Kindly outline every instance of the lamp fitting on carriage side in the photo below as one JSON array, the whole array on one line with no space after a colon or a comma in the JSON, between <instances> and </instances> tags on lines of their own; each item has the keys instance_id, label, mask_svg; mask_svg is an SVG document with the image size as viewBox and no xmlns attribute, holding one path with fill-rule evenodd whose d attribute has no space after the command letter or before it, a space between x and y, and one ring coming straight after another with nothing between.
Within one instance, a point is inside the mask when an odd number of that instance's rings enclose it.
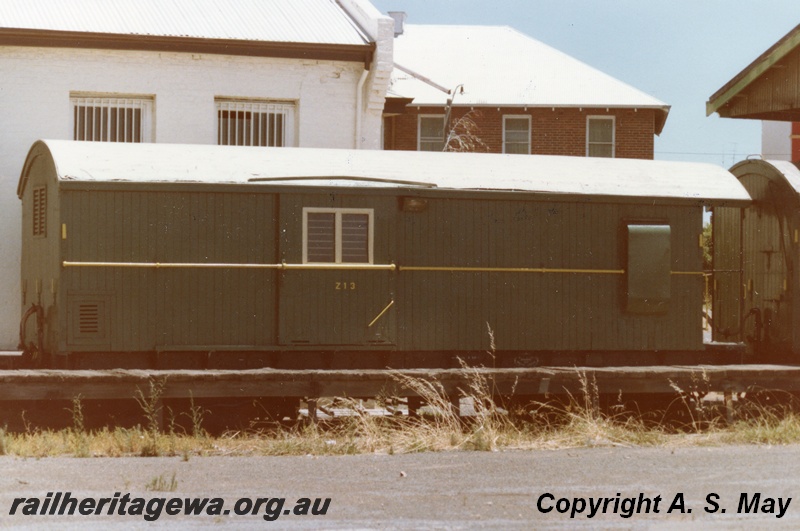
<instances>
[{"instance_id":1,"label":"lamp fitting on carriage side","mask_svg":"<svg viewBox=\"0 0 800 531\"><path fill-rule=\"evenodd\" d=\"M426 199L417 197L403 197L401 200L401 210L405 212L422 212L426 210L428 206L428 202Z\"/></svg>"}]
</instances>

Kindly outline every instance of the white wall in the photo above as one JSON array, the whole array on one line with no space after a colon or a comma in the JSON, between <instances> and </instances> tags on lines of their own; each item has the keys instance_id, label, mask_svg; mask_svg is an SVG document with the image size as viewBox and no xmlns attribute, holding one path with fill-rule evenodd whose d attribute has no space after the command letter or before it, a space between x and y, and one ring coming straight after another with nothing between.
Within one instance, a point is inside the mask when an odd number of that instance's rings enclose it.
<instances>
[{"instance_id":1,"label":"white wall","mask_svg":"<svg viewBox=\"0 0 800 531\"><path fill-rule=\"evenodd\" d=\"M791 122L762 121L762 144L761 153L763 158L767 160L791 160Z\"/></svg>"},{"instance_id":2,"label":"white wall","mask_svg":"<svg viewBox=\"0 0 800 531\"><path fill-rule=\"evenodd\" d=\"M20 172L29 148L36 139L72 139L70 92L154 96L154 141L162 143L215 144L217 128L214 98L218 96L296 101L297 105L295 130L299 147L356 148L356 89L364 69L362 63L225 56L197 54L16 47L0 47L0 215L0 350L16 349L20 316L20 204L15 192ZM361 136L372 140L363 143L379 145L380 119L362 120Z\"/></svg>"},{"instance_id":3,"label":"white wall","mask_svg":"<svg viewBox=\"0 0 800 531\"><path fill-rule=\"evenodd\" d=\"M338 0L339 4L362 29L376 44L375 55L363 88L360 111L361 117L361 127L356 145L356 149L382 149L382 137L381 130L383 122L383 109L394 66L393 46L394 42L394 20L386 15L381 14L368 0ZM375 130L378 134L374 135Z\"/></svg>"}]
</instances>

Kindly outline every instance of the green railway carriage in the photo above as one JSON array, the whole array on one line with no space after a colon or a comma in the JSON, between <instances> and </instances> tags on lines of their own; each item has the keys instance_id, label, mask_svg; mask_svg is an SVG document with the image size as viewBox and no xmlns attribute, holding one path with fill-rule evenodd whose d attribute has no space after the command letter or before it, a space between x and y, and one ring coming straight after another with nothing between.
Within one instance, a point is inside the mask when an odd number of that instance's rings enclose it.
<instances>
[{"instance_id":1,"label":"green railway carriage","mask_svg":"<svg viewBox=\"0 0 800 531\"><path fill-rule=\"evenodd\" d=\"M730 169L754 200L747 208L716 207L713 213L713 227L715 283L713 338L718 341L748 343L761 360L768 359L795 362L800 351L800 312L796 302L800 296L800 272L798 268L800 241L800 170L791 162L752 159L740 162Z\"/></svg>"},{"instance_id":2,"label":"green railway carriage","mask_svg":"<svg viewBox=\"0 0 800 531\"><path fill-rule=\"evenodd\" d=\"M704 287L701 241L703 207L741 207L750 198L732 174L712 165L655 161L457 153L438 153L39 141L29 151L17 190L22 203L22 343L29 356L54 367L240 368L255 367L307 368L451 366L457 358L499 365L653 363L670 354L684 361L700 360L705 351L701 319Z\"/></svg>"}]
</instances>

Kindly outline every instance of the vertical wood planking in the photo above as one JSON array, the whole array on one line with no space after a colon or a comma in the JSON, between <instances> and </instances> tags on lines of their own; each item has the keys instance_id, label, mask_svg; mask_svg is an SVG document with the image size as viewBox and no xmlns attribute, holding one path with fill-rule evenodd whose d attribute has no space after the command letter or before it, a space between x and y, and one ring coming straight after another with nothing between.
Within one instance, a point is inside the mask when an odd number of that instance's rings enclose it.
<instances>
[{"instance_id":1,"label":"vertical wood planking","mask_svg":"<svg viewBox=\"0 0 800 531\"><path fill-rule=\"evenodd\" d=\"M415 302L404 306L403 318L414 324L415 336L403 335L415 348L436 349L452 345L465 349L482 349L486 347L485 321L494 322L498 347L512 349L559 349L568 350L621 349L640 350L654 348L698 349L702 347L697 324L701 302L697 286L699 275L674 277L670 312L663 316L626 315L622 306L623 275L599 273L451 273L444 271L420 271L405 273L402 285ZM413 238L412 228L422 234L417 240L404 242L406 264L463 267L534 267L615 270L623 268L619 239L625 235L624 224L633 221L671 224L675 270L699 272L699 250L697 241L702 213L696 208L594 204L530 203L524 205L534 219L513 215L524 203L509 201L431 200L426 213L414 213L414 222L406 220L404 238Z\"/></svg>"},{"instance_id":2,"label":"vertical wood planking","mask_svg":"<svg viewBox=\"0 0 800 531\"><path fill-rule=\"evenodd\" d=\"M352 310L352 328L340 331L348 342L361 341L357 328L370 321L385 306L394 291L398 348L484 350L488 345L486 322L495 330L498 348L512 350L621 348L635 350L667 345L677 348L696 348L697 278L672 277L673 297L667 316L626 316L620 308L621 275L566 273L408 271L400 273L348 273L372 298ZM701 221L700 210L687 208L476 199L428 199L428 208L421 212L400 212L397 197L362 196L357 199L319 195L293 198L320 206L375 208L376 263L397 259L401 266L620 269L620 235L627 219L650 219L671 224L674 268L698 270L697 234ZM81 218L71 235L76 240L78 260L222 262L279 262L274 196L258 193L162 193L121 191L76 193ZM86 268L75 271L80 291L113 291L116 299L113 323L147 322L146 333L137 335L133 328L120 328L117 338L119 346L149 349L159 345L269 344L277 335L273 313L276 272L235 270L114 270ZM281 215L289 233L281 243L295 247L281 250L288 262L300 261L301 220L296 211ZM335 315L350 293L341 298L318 297L320 315ZM317 275L323 286L343 279L334 273ZM307 310L299 306L288 311L299 321Z\"/></svg>"},{"instance_id":3,"label":"vertical wood planking","mask_svg":"<svg viewBox=\"0 0 800 531\"><path fill-rule=\"evenodd\" d=\"M264 194L235 197L229 194L88 191L74 194L71 208L66 259L81 261L140 262L253 262L266 258L264 247L275 249L273 226L257 226L272 219L272 199ZM271 306L261 299L270 299L273 287L272 272L224 271L187 268L176 269L98 268L72 268L68 292L112 296L110 316L112 348L119 350L151 350L160 346L246 344L255 344L257 332L262 339L275 337Z\"/></svg>"}]
</instances>

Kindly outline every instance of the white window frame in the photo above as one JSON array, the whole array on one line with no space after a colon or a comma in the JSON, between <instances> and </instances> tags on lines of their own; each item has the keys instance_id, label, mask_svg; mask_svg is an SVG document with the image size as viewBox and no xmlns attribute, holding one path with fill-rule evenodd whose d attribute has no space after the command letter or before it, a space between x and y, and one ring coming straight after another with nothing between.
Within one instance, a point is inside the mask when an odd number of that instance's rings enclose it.
<instances>
[{"instance_id":1,"label":"white window frame","mask_svg":"<svg viewBox=\"0 0 800 531\"><path fill-rule=\"evenodd\" d=\"M79 123L75 121L79 107L106 109L110 111L129 110L140 110L139 142L148 143L153 141L153 119L154 97L150 96L124 95L92 94L72 93L70 97L71 109L71 128L73 132L73 139L77 140L82 136L85 141L112 141L97 137L102 135L102 130L98 132L94 130L94 123L89 124L85 115L83 130L81 135L78 130ZM136 142L135 138L129 138L118 120L116 124L117 142ZM112 125L111 120L114 112L108 112L105 121L106 129L109 133Z\"/></svg>"},{"instance_id":2,"label":"white window frame","mask_svg":"<svg viewBox=\"0 0 800 531\"><path fill-rule=\"evenodd\" d=\"M599 142L590 143L590 127L592 120L604 120L611 121L612 125L612 137L610 145L611 145L611 158L615 158L616 148L616 116L598 115L588 115L586 122L586 156L589 157L590 149L590 145L608 145L608 142L598 143ZM606 156L601 158L607 158Z\"/></svg>"},{"instance_id":3,"label":"white window frame","mask_svg":"<svg viewBox=\"0 0 800 531\"><path fill-rule=\"evenodd\" d=\"M519 120L526 120L528 124L527 130L528 134L527 141L527 149L526 154L531 154L532 146L532 121L530 115L503 115L503 132L502 130L503 139L502 152L507 154L507 141L506 134L507 130L506 125L506 121L510 119ZM520 142L514 142L514 144L520 144Z\"/></svg>"},{"instance_id":4,"label":"white window frame","mask_svg":"<svg viewBox=\"0 0 800 531\"><path fill-rule=\"evenodd\" d=\"M348 263L352 263L342 261L342 214L368 215L368 233L367 237L368 253L368 264L374 264L374 209L342 208L332 208L304 207L302 218L302 262L305 264L310 263L308 260L308 213L335 213L335 259L333 263L337 264ZM362 262L352 262L353 263L364 263Z\"/></svg>"},{"instance_id":5,"label":"white window frame","mask_svg":"<svg viewBox=\"0 0 800 531\"><path fill-rule=\"evenodd\" d=\"M445 116L444 114L419 114L417 122L417 151L433 151L431 150L422 150L422 142L442 142L442 150L435 150L438 151L443 151L445 147L445 143L447 136L445 129L446 125L444 122ZM440 139L436 139L432 137L426 137L423 141L422 132L422 121L427 118L437 118L442 120L442 135Z\"/></svg>"},{"instance_id":6,"label":"white window frame","mask_svg":"<svg viewBox=\"0 0 800 531\"><path fill-rule=\"evenodd\" d=\"M253 100L216 97L215 103L217 134L217 145L261 146L265 147L270 145L269 136L261 142L262 137L255 126L256 120L250 120L249 143L244 143L245 139L240 139L238 135L238 128L228 127L226 138L223 139L222 112L247 112L257 114L273 114L282 116L281 132L283 143L272 147L296 147L295 125L296 103L291 101ZM224 144L223 140L228 140Z\"/></svg>"}]
</instances>

